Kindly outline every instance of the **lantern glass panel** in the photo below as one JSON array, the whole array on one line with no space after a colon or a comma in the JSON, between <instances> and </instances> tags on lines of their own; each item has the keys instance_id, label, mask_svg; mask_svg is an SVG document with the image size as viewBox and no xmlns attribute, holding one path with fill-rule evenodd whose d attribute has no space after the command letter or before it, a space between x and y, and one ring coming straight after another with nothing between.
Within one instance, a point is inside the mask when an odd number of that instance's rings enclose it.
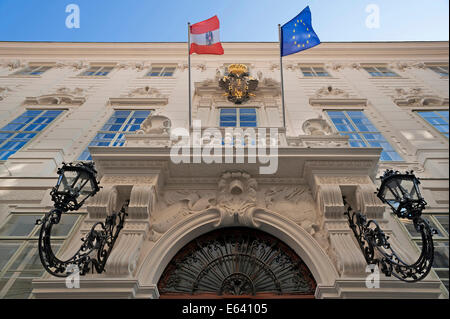
<instances>
[{"instance_id":1,"label":"lantern glass panel","mask_svg":"<svg viewBox=\"0 0 450 319\"><path fill-rule=\"evenodd\" d=\"M89 182L90 178L89 174L87 172L81 171L79 173L78 171L79 177L76 181L74 186L73 187L73 191L79 193L86 185Z\"/></svg>"},{"instance_id":2,"label":"lantern glass panel","mask_svg":"<svg viewBox=\"0 0 450 319\"><path fill-rule=\"evenodd\" d=\"M399 180L399 186L401 189L402 194L403 196L402 197L406 199L418 200L418 198L415 186L413 179L401 179L403 180Z\"/></svg>"},{"instance_id":3,"label":"lantern glass panel","mask_svg":"<svg viewBox=\"0 0 450 319\"><path fill-rule=\"evenodd\" d=\"M86 183L80 193L80 202L84 200L88 197L93 193L94 187L92 183L92 180L88 179L90 180ZM89 178L89 176L87 177Z\"/></svg>"},{"instance_id":4,"label":"lantern glass panel","mask_svg":"<svg viewBox=\"0 0 450 319\"><path fill-rule=\"evenodd\" d=\"M398 196L400 196L397 191L395 181L391 181L387 183L383 191L382 195L385 200L389 205L395 209L397 209L399 205L401 197Z\"/></svg>"},{"instance_id":5,"label":"lantern glass panel","mask_svg":"<svg viewBox=\"0 0 450 319\"><path fill-rule=\"evenodd\" d=\"M61 184L63 187L63 189L59 189L60 192L65 192L70 193L73 188L73 185L76 178L78 174L76 171L64 171L64 173L62 179Z\"/></svg>"}]
</instances>

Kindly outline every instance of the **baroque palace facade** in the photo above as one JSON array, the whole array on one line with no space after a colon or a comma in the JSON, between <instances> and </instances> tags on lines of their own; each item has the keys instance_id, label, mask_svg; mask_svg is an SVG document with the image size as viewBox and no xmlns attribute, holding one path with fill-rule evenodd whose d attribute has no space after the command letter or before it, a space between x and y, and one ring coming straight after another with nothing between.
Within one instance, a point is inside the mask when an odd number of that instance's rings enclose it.
<instances>
[{"instance_id":1,"label":"baroque palace facade","mask_svg":"<svg viewBox=\"0 0 450 319\"><path fill-rule=\"evenodd\" d=\"M224 43L225 56L192 56L192 120L201 120L203 130L210 128L239 127L277 128L277 170L272 174L260 174L261 162L205 163L174 163L169 154L175 141L169 137L177 128L189 129L187 43L30 43L8 42L0 45L0 298L175 298L216 297L239 294L260 297L359 298L448 298L448 218L449 210L448 181L448 42L324 43L313 49L284 58L284 79L286 126L283 122L278 43ZM380 175L388 168L413 171L421 179L423 194L428 204L424 214L436 230L434 270L423 281L408 284L381 274L378 288L366 288L367 264L344 215L343 195L353 207L379 222L395 248L405 260L413 261L418 256L420 240L411 223L397 219L375 195ZM56 169L64 162L75 162L80 160L93 160L99 173L101 191L76 212L67 213L54 231L54 248L60 256L67 257L81 245L80 239L94 225L129 201L125 225L102 274L88 274L80 279L80 288L67 288L64 278L55 278L44 272L37 249L38 226L34 222L52 208L49 192L56 182ZM224 80L232 64L243 64L251 77L251 93L241 105L227 98Z\"/></svg>"}]
</instances>

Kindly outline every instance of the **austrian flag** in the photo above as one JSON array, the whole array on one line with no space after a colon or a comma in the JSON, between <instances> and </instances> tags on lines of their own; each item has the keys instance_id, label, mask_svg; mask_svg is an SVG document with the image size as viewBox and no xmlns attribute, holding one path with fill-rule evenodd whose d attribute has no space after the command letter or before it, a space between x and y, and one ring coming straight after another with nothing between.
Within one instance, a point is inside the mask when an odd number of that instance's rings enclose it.
<instances>
[{"instance_id":1,"label":"austrian flag","mask_svg":"<svg viewBox=\"0 0 450 319\"><path fill-rule=\"evenodd\" d=\"M223 55L224 51L220 41L219 30L220 25L218 17L215 16L207 20L194 24L190 28L190 38L191 36L190 54L196 53L199 54L208 54Z\"/></svg>"}]
</instances>

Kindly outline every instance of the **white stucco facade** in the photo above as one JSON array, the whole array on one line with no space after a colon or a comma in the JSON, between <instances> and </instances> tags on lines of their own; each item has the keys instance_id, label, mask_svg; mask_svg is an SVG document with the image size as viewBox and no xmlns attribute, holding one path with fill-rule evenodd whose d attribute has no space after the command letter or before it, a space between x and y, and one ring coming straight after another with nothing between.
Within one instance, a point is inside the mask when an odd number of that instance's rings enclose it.
<instances>
[{"instance_id":1,"label":"white stucco facade","mask_svg":"<svg viewBox=\"0 0 450 319\"><path fill-rule=\"evenodd\" d=\"M201 119L203 127L219 127L219 112L222 107L244 107L257 109L258 127L278 128L278 171L269 175L260 174L261 163L208 164L204 163L176 164L170 159L170 132L177 128L189 129L187 49L186 43L30 43L0 42L0 127L5 126L25 111L33 109L56 109L65 111L21 149L0 164L0 227L15 213L43 213L52 208L49 192L56 182L56 169L64 162L75 162L115 110L153 110L139 132L128 135L124 147L89 147L99 174L102 191L80 209L84 215L62 247L65 257L79 247L80 239L94 224L120 208L125 200L130 199L126 223L103 274L90 274L82 278L80 289L67 289L64 280L45 275L33 280L32 297L37 298L159 298L158 281L169 262L185 245L199 236L220 228L242 226L264 231L283 241L306 263L317 284L315 298L448 298L448 292L433 270L424 281L411 284L381 275L380 288L366 289L366 263L344 216L343 195L357 209L378 221L400 254L411 261L420 253L403 226L374 195L384 169L413 170L421 179L423 194L428 204L426 212L448 216L448 138L418 115L416 111L448 111L448 78L433 71L429 66L448 66L448 42L332 43L324 43L313 49L284 58L284 75L286 127L283 127L278 43L223 43L225 54L221 56L192 56L192 120ZM328 110L362 110L403 160L399 161L380 161L381 148L351 148L346 136L340 136L327 114ZM227 100L218 84L227 64L244 63L259 82L258 88L245 104L237 106ZM244 184L241 194L229 205L223 201L233 180ZM176 67L173 75L166 77L146 77L152 66ZM113 69L107 76L79 76L91 66L109 66ZM52 66L40 75L14 75L17 70L34 65ZM324 67L329 76L305 77L301 67ZM364 67L386 67L398 76L371 76Z\"/></svg>"}]
</instances>

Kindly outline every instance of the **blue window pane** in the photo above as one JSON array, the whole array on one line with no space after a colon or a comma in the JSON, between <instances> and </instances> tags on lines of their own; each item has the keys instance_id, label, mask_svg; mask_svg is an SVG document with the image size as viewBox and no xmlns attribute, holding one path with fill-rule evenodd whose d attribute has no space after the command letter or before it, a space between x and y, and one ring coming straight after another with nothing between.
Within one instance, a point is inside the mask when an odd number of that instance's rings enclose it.
<instances>
[{"instance_id":1,"label":"blue window pane","mask_svg":"<svg viewBox=\"0 0 450 319\"><path fill-rule=\"evenodd\" d=\"M242 114L240 116L240 121L243 122L253 121L256 122L256 115L252 115Z\"/></svg>"},{"instance_id":2,"label":"blue window pane","mask_svg":"<svg viewBox=\"0 0 450 319\"><path fill-rule=\"evenodd\" d=\"M119 117L128 117L130 115L131 111L129 110L122 110L118 111L115 111L114 116Z\"/></svg>"},{"instance_id":3,"label":"blue window pane","mask_svg":"<svg viewBox=\"0 0 450 319\"><path fill-rule=\"evenodd\" d=\"M16 153L16 151L12 151L0 150L0 160L6 160L12 155L15 153Z\"/></svg>"},{"instance_id":4,"label":"blue window pane","mask_svg":"<svg viewBox=\"0 0 450 319\"><path fill-rule=\"evenodd\" d=\"M133 115L135 117L142 118L146 118L150 115L150 111L135 111Z\"/></svg>"},{"instance_id":5,"label":"blue window pane","mask_svg":"<svg viewBox=\"0 0 450 319\"><path fill-rule=\"evenodd\" d=\"M114 117L114 116L110 118L107 123L110 124L123 124L125 122L126 118L127 117Z\"/></svg>"},{"instance_id":6,"label":"blue window pane","mask_svg":"<svg viewBox=\"0 0 450 319\"><path fill-rule=\"evenodd\" d=\"M242 127L255 127L257 126L256 123L257 122L241 122L240 125Z\"/></svg>"},{"instance_id":7,"label":"blue window pane","mask_svg":"<svg viewBox=\"0 0 450 319\"><path fill-rule=\"evenodd\" d=\"M50 110L46 111L43 115L49 117L56 117L64 111L61 110Z\"/></svg>"},{"instance_id":8,"label":"blue window pane","mask_svg":"<svg viewBox=\"0 0 450 319\"><path fill-rule=\"evenodd\" d=\"M24 116L29 116L34 117L42 113L44 111L42 110L27 110L26 112L21 115Z\"/></svg>"},{"instance_id":9,"label":"blue window pane","mask_svg":"<svg viewBox=\"0 0 450 319\"><path fill-rule=\"evenodd\" d=\"M12 136L14 134L12 133L8 133L0 132L0 139L6 139Z\"/></svg>"},{"instance_id":10,"label":"blue window pane","mask_svg":"<svg viewBox=\"0 0 450 319\"><path fill-rule=\"evenodd\" d=\"M28 131L34 131L38 132L44 129L47 125L48 124L29 124L26 129Z\"/></svg>"},{"instance_id":11,"label":"blue window pane","mask_svg":"<svg viewBox=\"0 0 450 319\"><path fill-rule=\"evenodd\" d=\"M24 124L9 124L7 125L0 130L2 131L17 131L24 127L26 125Z\"/></svg>"},{"instance_id":12,"label":"blue window pane","mask_svg":"<svg viewBox=\"0 0 450 319\"><path fill-rule=\"evenodd\" d=\"M227 114L231 113L232 114L236 114L236 109L230 108L228 109L221 109L221 114Z\"/></svg>"},{"instance_id":13,"label":"blue window pane","mask_svg":"<svg viewBox=\"0 0 450 319\"><path fill-rule=\"evenodd\" d=\"M12 121L11 124L25 124L30 122L34 119L33 117L21 116L17 118Z\"/></svg>"},{"instance_id":14,"label":"blue window pane","mask_svg":"<svg viewBox=\"0 0 450 319\"><path fill-rule=\"evenodd\" d=\"M21 141L23 142L17 141L12 141L5 143L2 147L2 149L11 150L18 150L28 142L24 141Z\"/></svg>"},{"instance_id":15,"label":"blue window pane","mask_svg":"<svg viewBox=\"0 0 450 319\"><path fill-rule=\"evenodd\" d=\"M447 123L449 119L449 111L438 111L435 113L437 113L443 117L447 119Z\"/></svg>"},{"instance_id":16,"label":"blue window pane","mask_svg":"<svg viewBox=\"0 0 450 319\"><path fill-rule=\"evenodd\" d=\"M53 121L54 117L38 117L33 123L43 124L47 124Z\"/></svg>"},{"instance_id":17,"label":"blue window pane","mask_svg":"<svg viewBox=\"0 0 450 319\"><path fill-rule=\"evenodd\" d=\"M223 127L236 127L236 122L220 122L220 126Z\"/></svg>"}]
</instances>

